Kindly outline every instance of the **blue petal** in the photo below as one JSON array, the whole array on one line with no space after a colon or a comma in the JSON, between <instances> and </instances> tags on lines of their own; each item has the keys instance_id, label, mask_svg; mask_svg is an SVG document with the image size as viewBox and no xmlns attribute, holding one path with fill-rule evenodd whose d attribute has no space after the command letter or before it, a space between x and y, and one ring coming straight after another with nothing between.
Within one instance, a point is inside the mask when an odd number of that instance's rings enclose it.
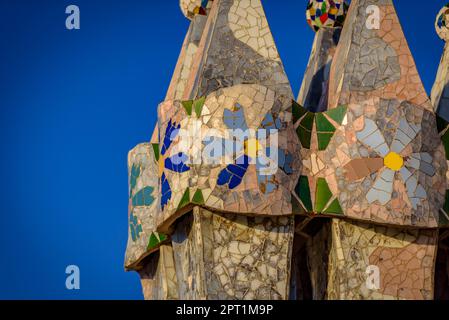
<instances>
[{"instance_id":1,"label":"blue petal","mask_svg":"<svg viewBox=\"0 0 449 320\"><path fill-rule=\"evenodd\" d=\"M161 154L164 155L171 145L171 144L178 134L180 128L180 124L178 125L175 123L170 119L167 125L163 143L161 150Z\"/></svg>"},{"instance_id":2,"label":"blue petal","mask_svg":"<svg viewBox=\"0 0 449 320\"><path fill-rule=\"evenodd\" d=\"M219 185L223 185L228 183L231 177L231 173L225 168L220 172L218 176L217 183Z\"/></svg>"},{"instance_id":3,"label":"blue petal","mask_svg":"<svg viewBox=\"0 0 449 320\"><path fill-rule=\"evenodd\" d=\"M233 175L229 184L229 188L232 189L233 189L238 186L241 182L242 181L242 177L239 177L234 175L234 177Z\"/></svg>"},{"instance_id":4,"label":"blue petal","mask_svg":"<svg viewBox=\"0 0 449 320\"><path fill-rule=\"evenodd\" d=\"M162 195L161 196L161 206L163 210L165 206L171 198L172 194L172 192L169 184L167 179L166 178L165 173L163 173L161 179L161 191Z\"/></svg>"},{"instance_id":5,"label":"blue petal","mask_svg":"<svg viewBox=\"0 0 449 320\"><path fill-rule=\"evenodd\" d=\"M180 173L181 173L191 170L189 169L191 168L184 163L188 160L188 156L183 153L178 153L180 154L175 155L170 158L165 159L165 168L172 171Z\"/></svg>"},{"instance_id":6,"label":"blue petal","mask_svg":"<svg viewBox=\"0 0 449 320\"><path fill-rule=\"evenodd\" d=\"M246 168L243 168L236 165L230 165L226 168L233 174L236 175L241 178L243 177L246 172Z\"/></svg>"},{"instance_id":7,"label":"blue petal","mask_svg":"<svg viewBox=\"0 0 449 320\"><path fill-rule=\"evenodd\" d=\"M247 171L249 164L250 158L245 155L237 159L235 164L230 164L220 172L217 181L217 185L223 185L228 184L229 188L233 189L241 183L243 178Z\"/></svg>"},{"instance_id":8,"label":"blue petal","mask_svg":"<svg viewBox=\"0 0 449 320\"><path fill-rule=\"evenodd\" d=\"M227 127L234 130L237 129L247 130L248 129L242 106L240 104L236 104L234 110L225 109L224 111L224 115L223 120Z\"/></svg>"}]
</instances>

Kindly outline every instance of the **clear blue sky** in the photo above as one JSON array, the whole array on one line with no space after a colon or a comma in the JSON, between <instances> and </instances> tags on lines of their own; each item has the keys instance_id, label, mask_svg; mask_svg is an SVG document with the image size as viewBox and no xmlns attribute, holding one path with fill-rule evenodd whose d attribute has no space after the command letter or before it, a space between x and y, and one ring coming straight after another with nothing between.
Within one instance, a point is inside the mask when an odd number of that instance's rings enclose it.
<instances>
[{"instance_id":1,"label":"clear blue sky","mask_svg":"<svg viewBox=\"0 0 449 320\"><path fill-rule=\"evenodd\" d=\"M156 120L156 107L164 98L188 24L178 8L178 0L113 0L0 0L0 142L3 150L0 162L1 181L0 204L0 299L142 299L138 274L123 272L123 260L127 237L127 151L138 143L149 140ZM305 22L304 13L307 0L264 0L263 2L272 31L293 89L297 93L306 66L314 35ZM436 35L433 25L436 14L445 2L436 0L395 0L400 19L427 91L431 89L444 44ZM81 31L65 30L65 7L76 3L81 9ZM65 290L65 266L77 264L81 270L81 291Z\"/></svg>"}]
</instances>

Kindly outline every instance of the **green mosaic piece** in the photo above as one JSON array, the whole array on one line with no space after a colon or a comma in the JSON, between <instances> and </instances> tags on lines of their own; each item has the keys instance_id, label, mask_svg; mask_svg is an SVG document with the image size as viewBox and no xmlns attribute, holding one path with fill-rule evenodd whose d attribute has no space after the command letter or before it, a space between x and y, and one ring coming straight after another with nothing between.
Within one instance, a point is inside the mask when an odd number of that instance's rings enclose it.
<instances>
[{"instance_id":1,"label":"green mosaic piece","mask_svg":"<svg viewBox=\"0 0 449 320\"><path fill-rule=\"evenodd\" d=\"M194 101L193 106L194 109L197 116L198 117L200 117L202 112L203 107L205 102L206 97L202 97Z\"/></svg>"},{"instance_id":2,"label":"green mosaic piece","mask_svg":"<svg viewBox=\"0 0 449 320\"><path fill-rule=\"evenodd\" d=\"M445 214L446 213L440 212L439 217L439 226L447 226L449 225L449 221Z\"/></svg>"},{"instance_id":3,"label":"green mosaic piece","mask_svg":"<svg viewBox=\"0 0 449 320\"><path fill-rule=\"evenodd\" d=\"M198 189L193 196L192 201L192 203L196 204L201 205L205 203L203 195L201 190L199 189Z\"/></svg>"},{"instance_id":4,"label":"green mosaic piece","mask_svg":"<svg viewBox=\"0 0 449 320\"><path fill-rule=\"evenodd\" d=\"M150 235L149 242L147 248L149 250L155 248L160 242L158 238L156 236L154 232Z\"/></svg>"},{"instance_id":5,"label":"green mosaic piece","mask_svg":"<svg viewBox=\"0 0 449 320\"><path fill-rule=\"evenodd\" d=\"M296 101L292 100L292 106L293 122L295 123L308 112L308 111L299 104Z\"/></svg>"},{"instance_id":6,"label":"green mosaic piece","mask_svg":"<svg viewBox=\"0 0 449 320\"><path fill-rule=\"evenodd\" d=\"M309 149L310 148L311 136L312 132L305 129L300 126L299 126L296 131L302 146L305 148Z\"/></svg>"},{"instance_id":7,"label":"green mosaic piece","mask_svg":"<svg viewBox=\"0 0 449 320\"><path fill-rule=\"evenodd\" d=\"M152 145L156 161L159 161L160 154L159 153L159 144L155 143L152 144Z\"/></svg>"},{"instance_id":8,"label":"green mosaic piece","mask_svg":"<svg viewBox=\"0 0 449 320\"><path fill-rule=\"evenodd\" d=\"M312 130L314 119L315 117L313 113L309 112L303 117L303 118L300 123L300 124L297 129L297 133L300 140L302 146L305 148L309 149L310 147L311 140Z\"/></svg>"},{"instance_id":9,"label":"green mosaic piece","mask_svg":"<svg viewBox=\"0 0 449 320\"><path fill-rule=\"evenodd\" d=\"M316 116L316 127L318 132L335 132L336 128L327 120L323 113L317 113Z\"/></svg>"},{"instance_id":10,"label":"green mosaic piece","mask_svg":"<svg viewBox=\"0 0 449 320\"><path fill-rule=\"evenodd\" d=\"M318 143L318 148L320 151L325 150L328 146L334 134L333 132L331 133L323 132L319 132L317 133Z\"/></svg>"},{"instance_id":11,"label":"green mosaic piece","mask_svg":"<svg viewBox=\"0 0 449 320\"><path fill-rule=\"evenodd\" d=\"M341 125L346 114L347 110L347 106L346 106L343 105L336 108L326 111L325 114L336 122Z\"/></svg>"},{"instance_id":12,"label":"green mosaic piece","mask_svg":"<svg viewBox=\"0 0 449 320\"><path fill-rule=\"evenodd\" d=\"M305 209L300 203L295 196L293 196L291 197L292 203L292 212L296 214L304 214L306 213Z\"/></svg>"},{"instance_id":13,"label":"green mosaic piece","mask_svg":"<svg viewBox=\"0 0 449 320\"><path fill-rule=\"evenodd\" d=\"M155 232L153 232L150 237L149 240L147 248L147 250L151 250L157 248L163 241L167 240L167 236L163 234Z\"/></svg>"},{"instance_id":14,"label":"green mosaic piece","mask_svg":"<svg viewBox=\"0 0 449 320\"><path fill-rule=\"evenodd\" d=\"M336 130L336 128L327 117L333 120L340 125L341 125L346 114L347 108L346 106L340 106L334 109L321 113L315 113L309 112L298 104L294 102L293 107L293 112L294 122L301 118L301 120L296 130L298 136L303 147L309 149L311 144L312 131L314 120L316 124L316 131L318 143L318 148L320 151L325 150L328 146Z\"/></svg>"},{"instance_id":15,"label":"green mosaic piece","mask_svg":"<svg viewBox=\"0 0 449 320\"><path fill-rule=\"evenodd\" d=\"M323 178L318 178L317 181L316 191L315 204L315 212L319 213L323 212L324 209L327 203L328 203L332 196L332 192L331 192L325 179Z\"/></svg>"},{"instance_id":16,"label":"green mosaic piece","mask_svg":"<svg viewBox=\"0 0 449 320\"><path fill-rule=\"evenodd\" d=\"M306 210L310 212L313 210L310 192L309 182L307 177L305 176L301 176L295 189L296 194L298 195Z\"/></svg>"},{"instance_id":17,"label":"green mosaic piece","mask_svg":"<svg viewBox=\"0 0 449 320\"><path fill-rule=\"evenodd\" d=\"M315 114L311 112L308 112L301 121L300 124L301 126L310 131L312 130L312 128L314 120Z\"/></svg>"},{"instance_id":18,"label":"green mosaic piece","mask_svg":"<svg viewBox=\"0 0 449 320\"><path fill-rule=\"evenodd\" d=\"M193 105L193 101L192 100L188 100L186 101L182 101L182 104L188 115L191 116L192 114Z\"/></svg>"},{"instance_id":19,"label":"green mosaic piece","mask_svg":"<svg viewBox=\"0 0 449 320\"><path fill-rule=\"evenodd\" d=\"M323 211L323 213L332 214L343 214L343 211L337 198Z\"/></svg>"},{"instance_id":20,"label":"green mosaic piece","mask_svg":"<svg viewBox=\"0 0 449 320\"><path fill-rule=\"evenodd\" d=\"M189 188L187 188L179 203L178 208L179 209L183 208L184 207L188 204L190 203L190 195Z\"/></svg>"}]
</instances>

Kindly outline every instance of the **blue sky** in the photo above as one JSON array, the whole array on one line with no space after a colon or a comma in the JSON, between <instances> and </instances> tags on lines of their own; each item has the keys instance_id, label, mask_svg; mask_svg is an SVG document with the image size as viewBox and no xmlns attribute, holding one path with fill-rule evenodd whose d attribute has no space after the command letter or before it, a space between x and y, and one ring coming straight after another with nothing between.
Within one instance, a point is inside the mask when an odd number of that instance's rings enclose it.
<instances>
[{"instance_id":1,"label":"blue sky","mask_svg":"<svg viewBox=\"0 0 449 320\"><path fill-rule=\"evenodd\" d=\"M127 237L127 151L137 144L149 140L156 120L156 107L164 98L188 25L179 8L177 0L152 1L144 0L70 0L0 0L0 142L3 148L0 164L1 189L0 196L0 299L142 299L138 274L123 272L123 260ZM294 92L298 92L310 52L314 34L304 20L306 0L263 0L266 14ZM403 27L426 89L430 93L444 44L436 35L433 25L436 15L444 1L395 0L395 4ZM71 292L65 288L65 267L71 264L79 265L81 272L81 290ZM79 5L81 12L81 29L74 31L65 30L65 7L71 4Z\"/></svg>"}]
</instances>

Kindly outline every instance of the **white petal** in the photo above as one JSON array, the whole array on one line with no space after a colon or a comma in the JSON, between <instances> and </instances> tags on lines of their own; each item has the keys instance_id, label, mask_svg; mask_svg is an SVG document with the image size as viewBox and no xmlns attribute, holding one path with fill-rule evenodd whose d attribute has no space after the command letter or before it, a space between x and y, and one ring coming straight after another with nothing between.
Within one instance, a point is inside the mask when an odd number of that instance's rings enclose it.
<instances>
[{"instance_id":1,"label":"white petal","mask_svg":"<svg viewBox=\"0 0 449 320\"><path fill-rule=\"evenodd\" d=\"M416 136L421 129L420 126L410 124L403 118L399 122L399 127L397 128L396 135L391 146L391 150L397 153L401 153L405 148Z\"/></svg>"},{"instance_id":2,"label":"white petal","mask_svg":"<svg viewBox=\"0 0 449 320\"><path fill-rule=\"evenodd\" d=\"M393 189L394 173L395 172L389 169L385 169L378 177L372 187L367 194L366 197L369 203L371 203L377 200L383 205L387 204L391 200Z\"/></svg>"},{"instance_id":3,"label":"white petal","mask_svg":"<svg viewBox=\"0 0 449 320\"><path fill-rule=\"evenodd\" d=\"M373 120L364 118L365 125L364 129L356 133L356 135L359 141L374 150L380 155L384 157L389 153L389 149L382 134L377 126Z\"/></svg>"}]
</instances>

